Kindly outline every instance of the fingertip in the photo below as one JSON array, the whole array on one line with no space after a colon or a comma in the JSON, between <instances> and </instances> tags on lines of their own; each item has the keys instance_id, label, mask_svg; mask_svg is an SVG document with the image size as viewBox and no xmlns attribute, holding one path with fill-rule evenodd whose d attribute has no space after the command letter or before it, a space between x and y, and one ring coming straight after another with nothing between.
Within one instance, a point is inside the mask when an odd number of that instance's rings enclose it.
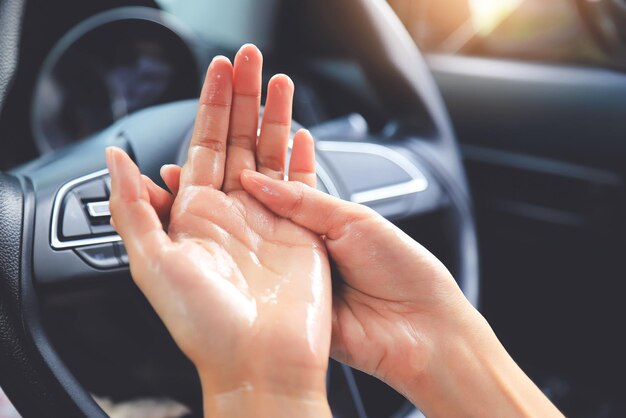
<instances>
[{"instance_id":1,"label":"fingertip","mask_svg":"<svg viewBox=\"0 0 626 418\"><path fill-rule=\"evenodd\" d=\"M300 145L313 145L314 141L313 137L309 130L304 128L301 128L295 133L294 138L294 147L297 141Z\"/></svg>"},{"instance_id":2,"label":"fingertip","mask_svg":"<svg viewBox=\"0 0 626 418\"><path fill-rule=\"evenodd\" d=\"M280 94L289 94L293 93L295 87L293 82L291 78L285 74L275 74L270 80L268 84L268 88Z\"/></svg>"},{"instance_id":3,"label":"fingertip","mask_svg":"<svg viewBox=\"0 0 626 418\"><path fill-rule=\"evenodd\" d=\"M223 67L224 66L232 66L231 60L227 57L223 55L216 55L212 60L209 66L210 69Z\"/></svg>"},{"instance_id":4,"label":"fingertip","mask_svg":"<svg viewBox=\"0 0 626 418\"><path fill-rule=\"evenodd\" d=\"M141 198L143 194L142 186L143 186L139 169L125 151L117 147L108 147L106 150L107 163L111 177L112 190L111 191L112 197L120 196L125 199L131 200Z\"/></svg>"},{"instance_id":5,"label":"fingertip","mask_svg":"<svg viewBox=\"0 0 626 418\"><path fill-rule=\"evenodd\" d=\"M268 178L262 174L250 169L243 169L240 176L240 179L246 181L252 181L253 179L264 178Z\"/></svg>"},{"instance_id":6,"label":"fingertip","mask_svg":"<svg viewBox=\"0 0 626 418\"><path fill-rule=\"evenodd\" d=\"M309 185L314 186L312 182L314 178L310 178L309 174L314 174L316 170L314 141L312 136L308 130L304 129L300 129L294 136L293 146L292 151L289 170L289 179L294 180L301 181ZM304 174L306 181L301 178Z\"/></svg>"},{"instance_id":7,"label":"fingertip","mask_svg":"<svg viewBox=\"0 0 626 418\"><path fill-rule=\"evenodd\" d=\"M110 172L115 172L117 168L117 163L122 160L125 154L126 156L126 152L120 148L115 146L108 146L105 150L105 156L106 162Z\"/></svg>"},{"instance_id":8,"label":"fingertip","mask_svg":"<svg viewBox=\"0 0 626 418\"><path fill-rule=\"evenodd\" d=\"M261 191L272 195L271 191L275 186L273 183L273 179L263 174L253 170L248 169L244 169L240 176L240 180L244 189L254 193L254 192Z\"/></svg>"},{"instance_id":9,"label":"fingertip","mask_svg":"<svg viewBox=\"0 0 626 418\"><path fill-rule=\"evenodd\" d=\"M161 167L160 172L161 177L169 189L172 194L177 194L180 186L180 178L182 169L180 166L173 164L168 164Z\"/></svg>"},{"instance_id":10,"label":"fingertip","mask_svg":"<svg viewBox=\"0 0 626 418\"><path fill-rule=\"evenodd\" d=\"M251 43L243 44L237 53L237 56L242 57L244 62L248 62L252 59L258 59L262 60L263 56L259 48L255 45Z\"/></svg>"},{"instance_id":11,"label":"fingertip","mask_svg":"<svg viewBox=\"0 0 626 418\"><path fill-rule=\"evenodd\" d=\"M206 83L214 79L220 80L225 78L228 79L232 78L233 66L229 58L222 55L219 55L214 57L209 66L206 73L206 78L205 83Z\"/></svg>"},{"instance_id":12,"label":"fingertip","mask_svg":"<svg viewBox=\"0 0 626 418\"><path fill-rule=\"evenodd\" d=\"M107 147L105 150L105 159L107 167L110 174L113 170L114 172L113 162L111 152L112 154L112 148L114 147Z\"/></svg>"},{"instance_id":13,"label":"fingertip","mask_svg":"<svg viewBox=\"0 0 626 418\"><path fill-rule=\"evenodd\" d=\"M162 177L181 169L181 167L175 164L166 164L160 167L160 174Z\"/></svg>"}]
</instances>

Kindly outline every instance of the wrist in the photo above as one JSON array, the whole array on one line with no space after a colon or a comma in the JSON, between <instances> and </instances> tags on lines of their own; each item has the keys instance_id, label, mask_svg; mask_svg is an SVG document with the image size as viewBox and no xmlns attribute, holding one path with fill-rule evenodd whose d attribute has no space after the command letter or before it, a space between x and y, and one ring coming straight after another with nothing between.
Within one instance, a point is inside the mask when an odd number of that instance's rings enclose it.
<instances>
[{"instance_id":1,"label":"wrist","mask_svg":"<svg viewBox=\"0 0 626 418\"><path fill-rule=\"evenodd\" d=\"M288 392L262 387L258 387L250 382L238 388L227 392L217 393L203 390L204 416L216 418L283 417L300 417L305 418L332 417L325 393L296 391Z\"/></svg>"},{"instance_id":2,"label":"wrist","mask_svg":"<svg viewBox=\"0 0 626 418\"><path fill-rule=\"evenodd\" d=\"M464 416L551 417L562 416L559 412L520 368L506 351L485 319L473 307L469 313L456 324L433 340L432 353L428 363L416 373L417 378L411 380L411 387L406 388L406 393L412 402L417 405L428 417Z\"/></svg>"},{"instance_id":3,"label":"wrist","mask_svg":"<svg viewBox=\"0 0 626 418\"><path fill-rule=\"evenodd\" d=\"M199 369L199 373L203 392L204 413L205 417L226 417L231 418L260 416L285 417L331 417L330 410L327 400L325 370L309 369L295 369L284 366L266 370L248 368L243 375L229 369L228 376L223 376L219 373L212 373Z\"/></svg>"}]
</instances>

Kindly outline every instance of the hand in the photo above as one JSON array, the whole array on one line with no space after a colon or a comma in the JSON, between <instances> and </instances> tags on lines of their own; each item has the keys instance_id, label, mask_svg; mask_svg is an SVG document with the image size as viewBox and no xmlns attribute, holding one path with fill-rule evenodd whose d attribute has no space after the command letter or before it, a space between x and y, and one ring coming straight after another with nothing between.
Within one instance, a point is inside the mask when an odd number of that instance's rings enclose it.
<instances>
[{"instance_id":1,"label":"hand","mask_svg":"<svg viewBox=\"0 0 626 418\"><path fill-rule=\"evenodd\" d=\"M448 271L439 260L395 226L366 207L340 200L298 183L278 181L252 171L245 171L242 176L243 188L274 212L325 237L325 244L344 281L336 286L333 302L331 355L336 359L378 377L406 396L428 416L457 416L558 417L562 416L508 355L485 320L469 303Z\"/></svg>"},{"instance_id":2,"label":"hand","mask_svg":"<svg viewBox=\"0 0 626 418\"><path fill-rule=\"evenodd\" d=\"M318 235L272 213L241 187L240 176L244 169L257 170L274 179L283 179L290 130L293 83L284 75L275 76L269 83L267 101L257 145L257 126L259 115L262 56L255 46L245 45L237 54L234 66L224 57L216 57L209 67L201 97L187 160L179 177L166 167L164 176L176 195L171 195L140 174L139 170L123 151L113 148L107 149L107 160L112 180L111 205L112 219L128 250L133 279L153 306L182 350L198 368L205 396L205 414L234 416L250 414L250 408L265 416L307 416L301 408L307 408L315 416L329 415L325 391L325 378L329 354L331 301L329 264L323 242ZM295 137L288 179L315 186L313 142L307 131L299 131Z\"/></svg>"},{"instance_id":3,"label":"hand","mask_svg":"<svg viewBox=\"0 0 626 418\"><path fill-rule=\"evenodd\" d=\"M274 212L323 236L328 252L336 264L343 283L336 286L333 303L331 355L337 360L381 378L402 391L427 367L433 354L433 348L445 341L438 341L442 331L458 324L471 310L471 306L446 268L437 258L395 226L367 207L340 200L301 184L281 182L251 171L245 171L242 177L242 184L247 191Z\"/></svg>"}]
</instances>

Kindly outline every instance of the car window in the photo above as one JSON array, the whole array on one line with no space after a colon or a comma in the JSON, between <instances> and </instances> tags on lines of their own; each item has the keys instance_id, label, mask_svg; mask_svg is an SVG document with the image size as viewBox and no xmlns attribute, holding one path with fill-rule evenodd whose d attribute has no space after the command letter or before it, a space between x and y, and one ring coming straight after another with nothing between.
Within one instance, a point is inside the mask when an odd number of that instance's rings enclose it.
<instances>
[{"instance_id":1,"label":"car window","mask_svg":"<svg viewBox=\"0 0 626 418\"><path fill-rule=\"evenodd\" d=\"M592 64L604 64L609 60L591 37L580 14L575 1L571 0L389 0L390 4L399 16L420 48L426 52L487 56L548 61L563 63Z\"/></svg>"}]
</instances>

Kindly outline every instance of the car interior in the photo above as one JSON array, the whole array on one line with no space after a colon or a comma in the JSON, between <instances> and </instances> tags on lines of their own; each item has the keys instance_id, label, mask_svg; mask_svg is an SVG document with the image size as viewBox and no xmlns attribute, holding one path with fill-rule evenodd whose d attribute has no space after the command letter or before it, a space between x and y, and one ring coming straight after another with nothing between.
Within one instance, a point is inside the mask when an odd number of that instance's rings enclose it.
<instances>
[{"instance_id":1,"label":"car interior","mask_svg":"<svg viewBox=\"0 0 626 418\"><path fill-rule=\"evenodd\" d=\"M292 128L307 127L316 139L318 187L326 193L372 207L438 256L453 274L466 296L485 316L512 357L567 417L625 417L626 341L619 330L626 317L626 267L626 0L311 0L240 0L227 2L215 0L0 0L0 417L201 417L202 402L198 376L131 279L125 247L109 222L110 179L105 166L104 148L115 144L128 152L144 173L163 186L158 170L165 163L183 163L195 116L196 102L208 63L217 53L231 57L243 43L252 42L264 52L264 81L276 72L289 74L296 86ZM406 398L372 377L332 360L328 374L328 397L334 418L415 418L423 416Z\"/></svg>"}]
</instances>

